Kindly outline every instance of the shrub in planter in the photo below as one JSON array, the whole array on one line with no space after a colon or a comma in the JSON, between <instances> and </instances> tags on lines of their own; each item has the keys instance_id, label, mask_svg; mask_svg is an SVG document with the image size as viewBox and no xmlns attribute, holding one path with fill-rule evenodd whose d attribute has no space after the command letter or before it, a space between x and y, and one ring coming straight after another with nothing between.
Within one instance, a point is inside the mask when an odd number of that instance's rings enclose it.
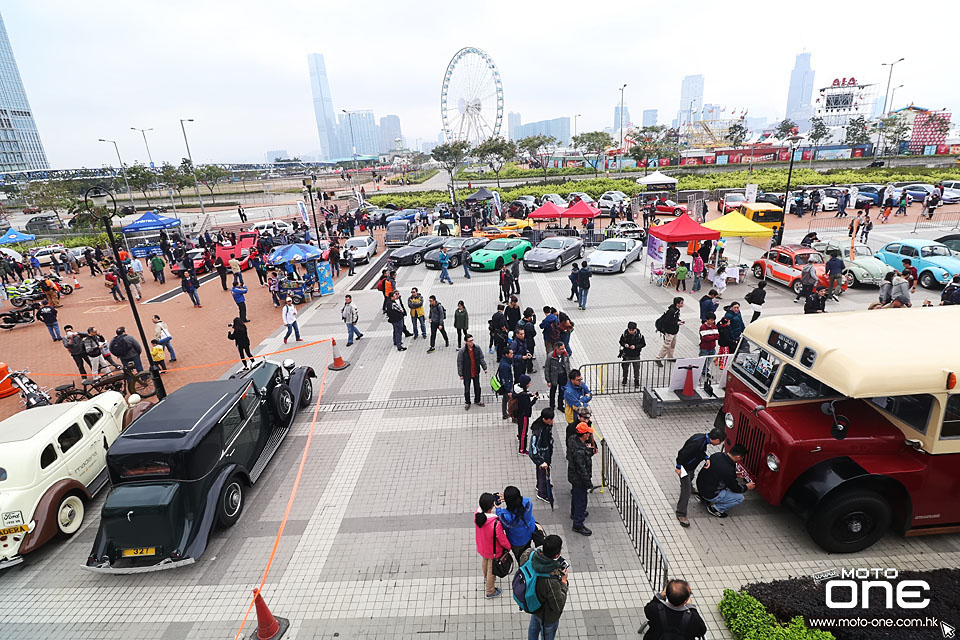
<instances>
[{"instance_id":1,"label":"shrub in planter","mask_svg":"<svg viewBox=\"0 0 960 640\"><path fill-rule=\"evenodd\" d=\"M815 629L808 628L801 617L794 617L785 625L780 624L772 614L768 613L763 604L749 594L725 589L718 607L728 627L736 640L834 640L834 636L830 633Z\"/></svg>"}]
</instances>

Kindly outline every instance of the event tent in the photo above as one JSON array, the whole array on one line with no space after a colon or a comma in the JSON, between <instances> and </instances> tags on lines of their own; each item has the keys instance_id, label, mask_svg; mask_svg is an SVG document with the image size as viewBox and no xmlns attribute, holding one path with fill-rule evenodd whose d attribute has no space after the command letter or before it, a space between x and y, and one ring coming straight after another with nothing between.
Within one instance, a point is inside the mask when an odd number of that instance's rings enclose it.
<instances>
[{"instance_id":1,"label":"event tent","mask_svg":"<svg viewBox=\"0 0 960 640\"><path fill-rule=\"evenodd\" d=\"M715 240L720 238L722 234L718 231L699 224L688 215L684 214L672 221L662 225L649 227L649 234L665 242L686 242L702 240Z\"/></svg>"},{"instance_id":2,"label":"event tent","mask_svg":"<svg viewBox=\"0 0 960 640\"><path fill-rule=\"evenodd\" d=\"M20 232L12 228L10 228L0 239L0 245L32 241L36 239L36 236L32 234L28 234Z\"/></svg>"},{"instance_id":3,"label":"event tent","mask_svg":"<svg viewBox=\"0 0 960 640\"><path fill-rule=\"evenodd\" d=\"M164 229L179 226L182 222L178 219L159 215L154 212L148 212L132 223L121 228L123 233L130 233Z\"/></svg>"},{"instance_id":4,"label":"event tent","mask_svg":"<svg viewBox=\"0 0 960 640\"><path fill-rule=\"evenodd\" d=\"M471 195L466 198L466 202L474 202L487 200L491 199L495 196L491 191L484 187L481 187L478 191Z\"/></svg>"},{"instance_id":5,"label":"event tent","mask_svg":"<svg viewBox=\"0 0 960 640\"><path fill-rule=\"evenodd\" d=\"M530 219L553 219L560 218L566 210L551 202L545 202L545 203L532 212L527 217Z\"/></svg>"},{"instance_id":6,"label":"event tent","mask_svg":"<svg viewBox=\"0 0 960 640\"><path fill-rule=\"evenodd\" d=\"M593 218L601 214L599 209L591 205L580 199L577 203L563 211L560 217L565 218Z\"/></svg>"},{"instance_id":7,"label":"event tent","mask_svg":"<svg viewBox=\"0 0 960 640\"><path fill-rule=\"evenodd\" d=\"M655 186L664 185L674 187L677 185L677 179L666 175L658 170L648 175L637 179L635 183L645 186Z\"/></svg>"},{"instance_id":8,"label":"event tent","mask_svg":"<svg viewBox=\"0 0 960 640\"><path fill-rule=\"evenodd\" d=\"M723 237L769 237L773 235L773 229L763 226L752 221L744 216L738 211L733 211L719 218L705 223L703 226L716 231Z\"/></svg>"}]
</instances>

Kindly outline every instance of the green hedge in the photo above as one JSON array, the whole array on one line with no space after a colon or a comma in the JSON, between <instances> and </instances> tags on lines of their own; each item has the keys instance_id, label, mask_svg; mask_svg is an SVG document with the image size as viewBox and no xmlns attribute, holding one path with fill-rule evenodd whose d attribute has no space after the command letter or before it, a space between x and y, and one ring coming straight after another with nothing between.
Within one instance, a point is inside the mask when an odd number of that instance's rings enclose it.
<instances>
[{"instance_id":1,"label":"green hedge","mask_svg":"<svg viewBox=\"0 0 960 640\"><path fill-rule=\"evenodd\" d=\"M808 628L800 616L791 619L787 625L781 625L772 614L768 613L763 605L756 599L744 592L737 592L725 588L718 607L727 625L736 640L835 640L834 634L820 630Z\"/></svg>"}]
</instances>

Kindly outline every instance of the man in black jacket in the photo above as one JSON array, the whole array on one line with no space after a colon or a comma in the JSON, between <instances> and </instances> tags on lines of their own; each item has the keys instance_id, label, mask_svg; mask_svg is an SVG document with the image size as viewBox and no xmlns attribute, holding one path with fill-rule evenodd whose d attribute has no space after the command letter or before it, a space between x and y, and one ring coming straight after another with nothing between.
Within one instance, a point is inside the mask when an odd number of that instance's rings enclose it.
<instances>
[{"instance_id":1,"label":"man in black jacket","mask_svg":"<svg viewBox=\"0 0 960 640\"><path fill-rule=\"evenodd\" d=\"M573 530L581 535L588 536L592 535L592 530L586 527L584 523L587 513L587 494L592 485L592 459L590 451L586 444L594 430L585 423L579 423L567 442L568 480L572 487L571 517L573 521Z\"/></svg>"},{"instance_id":2,"label":"man in black jacket","mask_svg":"<svg viewBox=\"0 0 960 640\"><path fill-rule=\"evenodd\" d=\"M705 469L711 465L707 453L707 445L719 446L726 439L721 428L714 428L708 434L700 433L696 434L687 439L677 455L675 471L680 479L681 491L676 510L677 519L683 527L689 527L689 522L687 518L687 508L692 489L692 479L701 462L705 462Z\"/></svg>"},{"instance_id":3,"label":"man in black jacket","mask_svg":"<svg viewBox=\"0 0 960 640\"><path fill-rule=\"evenodd\" d=\"M465 410L469 410L471 405L470 396L470 386L473 385L475 404L480 407L486 406L481 400L480 383L480 369L487 373L487 366L481 349L475 345L473 336L468 333L465 337L465 347L458 352L457 361L457 368L460 379L464 382L465 404Z\"/></svg>"},{"instance_id":4,"label":"man in black jacket","mask_svg":"<svg viewBox=\"0 0 960 640\"><path fill-rule=\"evenodd\" d=\"M659 367L663 367L662 359L673 359L676 346L676 340L680 327L684 323L680 318L680 310L684 305L684 297L674 297L673 302L659 319L657 329L663 336L663 345L657 357L656 362Z\"/></svg>"},{"instance_id":5,"label":"man in black jacket","mask_svg":"<svg viewBox=\"0 0 960 640\"><path fill-rule=\"evenodd\" d=\"M88 378L86 367L89 366L89 362L85 356L85 350L83 344L84 334L75 332L72 325L66 325L63 327L65 335L62 340L65 348L68 350L72 358L77 366L82 378Z\"/></svg>"},{"instance_id":6,"label":"man in black jacket","mask_svg":"<svg viewBox=\"0 0 960 640\"><path fill-rule=\"evenodd\" d=\"M531 438L528 453L530 459L536 466L537 488L537 497L545 502L553 504L552 486L550 482L550 467L552 463L553 445L553 426L555 414L554 408L548 407L541 410L540 416L533 422L530 428L531 432Z\"/></svg>"},{"instance_id":7,"label":"man in black jacket","mask_svg":"<svg viewBox=\"0 0 960 640\"><path fill-rule=\"evenodd\" d=\"M405 351L407 348L403 346L402 339L405 327L404 322L406 315L406 310L403 305L398 291L394 290L390 295L390 301L386 309L387 314L387 318L393 327L393 342L398 351Z\"/></svg>"},{"instance_id":8,"label":"man in black jacket","mask_svg":"<svg viewBox=\"0 0 960 640\"><path fill-rule=\"evenodd\" d=\"M620 349L619 355L622 360L622 377L621 384L625 386L627 382L629 371L632 365L633 370L634 386L635 388L639 386L640 360L641 351L646 345L644 337L638 330L638 326L636 322L630 320L626 329L619 339Z\"/></svg>"},{"instance_id":9,"label":"man in black jacket","mask_svg":"<svg viewBox=\"0 0 960 640\"><path fill-rule=\"evenodd\" d=\"M580 269L577 274L578 296L578 308L585 311L590 287L590 280L592 273L586 260L581 263Z\"/></svg>"},{"instance_id":10,"label":"man in black jacket","mask_svg":"<svg viewBox=\"0 0 960 640\"><path fill-rule=\"evenodd\" d=\"M656 595L644 608L644 613L649 623L649 629L645 634L643 640L659 640L664 637L667 631L672 632L671 638L682 638L686 640L694 640L702 637L706 634L707 628L702 618L696 609L688 604L692 593L687 581L675 579L670 581L662 592Z\"/></svg>"},{"instance_id":11,"label":"man in black jacket","mask_svg":"<svg viewBox=\"0 0 960 640\"><path fill-rule=\"evenodd\" d=\"M143 366L140 357L142 350L141 345L131 336L125 334L125 327L121 326L116 329L116 336L110 341L109 350L112 355L117 357L124 368L135 368L138 373L143 372Z\"/></svg>"},{"instance_id":12,"label":"man in black jacket","mask_svg":"<svg viewBox=\"0 0 960 640\"><path fill-rule=\"evenodd\" d=\"M498 304L497 310L491 318L489 323L490 335L490 354L494 353L494 346L496 349L497 362L501 360L507 347L508 339L508 333L506 320L503 304Z\"/></svg>"},{"instance_id":13,"label":"man in black jacket","mask_svg":"<svg viewBox=\"0 0 960 640\"><path fill-rule=\"evenodd\" d=\"M755 489L755 483L751 482L741 484L738 475L736 465L741 462L748 452L747 448L740 443L732 446L728 452L719 452L710 456L708 463L697 477L697 484L700 497L710 503L706 510L712 515L719 518L725 518L729 509L743 502L745 491Z\"/></svg>"},{"instance_id":14,"label":"man in black jacket","mask_svg":"<svg viewBox=\"0 0 960 640\"><path fill-rule=\"evenodd\" d=\"M810 314L825 313L825 304L827 297L827 288L821 285L817 287L816 291L807 296L804 305L804 314Z\"/></svg>"}]
</instances>

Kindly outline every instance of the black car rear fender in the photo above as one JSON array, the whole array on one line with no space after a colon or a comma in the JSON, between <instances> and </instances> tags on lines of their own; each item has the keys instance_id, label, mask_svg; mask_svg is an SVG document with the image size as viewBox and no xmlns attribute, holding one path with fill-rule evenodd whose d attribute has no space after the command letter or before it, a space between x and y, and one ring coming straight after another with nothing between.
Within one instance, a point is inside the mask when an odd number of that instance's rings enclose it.
<instances>
[{"instance_id":1,"label":"black car rear fender","mask_svg":"<svg viewBox=\"0 0 960 640\"><path fill-rule=\"evenodd\" d=\"M289 385L294 394L294 415L301 409L300 404L304 383L307 378L317 378L315 371L310 366L302 366L295 369L290 378Z\"/></svg>"}]
</instances>

